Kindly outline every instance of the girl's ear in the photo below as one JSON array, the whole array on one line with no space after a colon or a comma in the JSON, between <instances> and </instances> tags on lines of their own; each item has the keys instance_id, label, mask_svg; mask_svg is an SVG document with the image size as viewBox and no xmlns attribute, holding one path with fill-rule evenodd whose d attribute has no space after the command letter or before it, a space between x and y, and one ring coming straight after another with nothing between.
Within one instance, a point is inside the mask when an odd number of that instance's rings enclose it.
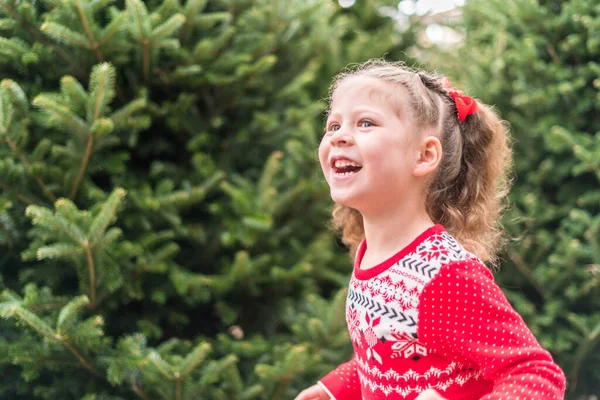
<instances>
[{"instance_id":1,"label":"girl's ear","mask_svg":"<svg viewBox=\"0 0 600 400\"><path fill-rule=\"evenodd\" d=\"M418 157L413 171L413 175L419 177L426 176L436 170L441 160L442 154L442 148L440 140L435 136L426 136L420 140L418 151L419 149Z\"/></svg>"}]
</instances>

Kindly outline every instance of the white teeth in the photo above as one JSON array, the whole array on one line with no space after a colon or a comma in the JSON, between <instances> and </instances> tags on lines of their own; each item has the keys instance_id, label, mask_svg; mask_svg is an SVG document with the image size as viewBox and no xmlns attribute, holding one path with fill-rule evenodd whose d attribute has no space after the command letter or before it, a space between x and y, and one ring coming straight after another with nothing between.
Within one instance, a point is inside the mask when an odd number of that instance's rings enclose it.
<instances>
[{"instance_id":1,"label":"white teeth","mask_svg":"<svg viewBox=\"0 0 600 400\"><path fill-rule=\"evenodd\" d=\"M347 166L358 167L362 167L361 165L356 163L352 161L346 160L336 160L334 163L334 167L338 168L349 167Z\"/></svg>"}]
</instances>

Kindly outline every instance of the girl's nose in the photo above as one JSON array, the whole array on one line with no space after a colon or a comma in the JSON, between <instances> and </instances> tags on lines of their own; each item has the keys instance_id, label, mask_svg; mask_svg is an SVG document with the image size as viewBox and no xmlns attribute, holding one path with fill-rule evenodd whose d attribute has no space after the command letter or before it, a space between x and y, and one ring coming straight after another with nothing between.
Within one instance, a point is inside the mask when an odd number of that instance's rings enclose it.
<instances>
[{"instance_id":1,"label":"girl's nose","mask_svg":"<svg viewBox=\"0 0 600 400\"><path fill-rule=\"evenodd\" d=\"M349 133L347 129L341 128L339 130L334 132L330 139L330 143L332 147L348 146L354 144L354 140L353 136Z\"/></svg>"}]
</instances>

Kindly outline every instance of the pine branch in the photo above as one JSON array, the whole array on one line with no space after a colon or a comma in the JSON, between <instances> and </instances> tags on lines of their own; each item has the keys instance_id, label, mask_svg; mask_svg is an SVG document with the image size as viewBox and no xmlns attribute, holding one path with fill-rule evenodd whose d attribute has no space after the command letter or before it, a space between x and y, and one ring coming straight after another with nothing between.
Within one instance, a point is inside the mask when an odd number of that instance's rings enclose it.
<instances>
[{"instance_id":1,"label":"pine branch","mask_svg":"<svg viewBox=\"0 0 600 400\"><path fill-rule=\"evenodd\" d=\"M575 355L575 360L573 366L569 375L569 380L571 384L570 392L575 392L578 380L579 371L585 357L592 353L593 348L598 344L598 338L600 338L600 323L594 330L590 332L584 337L583 342L579 346Z\"/></svg>"},{"instance_id":2,"label":"pine branch","mask_svg":"<svg viewBox=\"0 0 600 400\"><path fill-rule=\"evenodd\" d=\"M139 98L128 103L112 114L111 117L112 120L116 129L122 128L126 127L126 123L129 118L131 118L134 113L145 108L147 104L146 98Z\"/></svg>"},{"instance_id":3,"label":"pine branch","mask_svg":"<svg viewBox=\"0 0 600 400\"><path fill-rule=\"evenodd\" d=\"M38 202L31 199L19 193L15 193L16 198L25 204L30 205L38 204ZM0 188L7 192L12 190L10 187L4 184L0 183Z\"/></svg>"},{"instance_id":4,"label":"pine branch","mask_svg":"<svg viewBox=\"0 0 600 400\"><path fill-rule=\"evenodd\" d=\"M147 39L142 42L143 46L143 68L144 78L147 83L149 80L150 60L150 56L151 46Z\"/></svg>"},{"instance_id":5,"label":"pine branch","mask_svg":"<svg viewBox=\"0 0 600 400\"><path fill-rule=\"evenodd\" d=\"M77 314L83 307L89 304L90 300L85 295L76 297L63 307L60 312L57 321L57 328L59 331L65 327Z\"/></svg>"},{"instance_id":6,"label":"pine branch","mask_svg":"<svg viewBox=\"0 0 600 400\"><path fill-rule=\"evenodd\" d=\"M31 218L33 225L40 225L46 229L52 230L55 235L59 233L64 235L74 242L81 245L87 239L85 234L78 225L58 215L55 215L47 208L35 205L31 205L26 208L25 215ZM61 201L60 198L57 203Z\"/></svg>"},{"instance_id":7,"label":"pine branch","mask_svg":"<svg viewBox=\"0 0 600 400\"><path fill-rule=\"evenodd\" d=\"M29 306L29 309L33 311L51 310L60 309L64 307L67 303L63 302L64 303L57 303L37 304Z\"/></svg>"},{"instance_id":8,"label":"pine branch","mask_svg":"<svg viewBox=\"0 0 600 400\"><path fill-rule=\"evenodd\" d=\"M129 11L129 14L132 18L134 22L133 28L138 28L132 32L135 38L141 41L145 39L149 38L151 32L150 23L148 19L148 13L144 3L139 0L127 0L127 7Z\"/></svg>"},{"instance_id":9,"label":"pine branch","mask_svg":"<svg viewBox=\"0 0 600 400\"><path fill-rule=\"evenodd\" d=\"M0 311L4 317L8 317L16 315L29 326L43 336L56 341L61 344L70 352L71 352L83 367L89 371L94 375L103 379L106 379L104 375L97 371L77 350L77 349L62 336L54 332L51 327L47 325L44 321L21 305L18 299L12 296L13 300L9 302L0 303ZM10 294L5 291L4 293L4 297L11 298Z\"/></svg>"},{"instance_id":10,"label":"pine branch","mask_svg":"<svg viewBox=\"0 0 600 400\"><path fill-rule=\"evenodd\" d=\"M211 350L210 344L206 343L200 343L188 354L182 362L179 367L179 373L182 379L183 378L187 377L199 364L203 362L208 354Z\"/></svg>"},{"instance_id":11,"label":"pine branch","mask_svg":"<svg viewBox=\"0 0 600 400\"><path fill-rule=\"evenodd\" d=\"M17 315L20 319L37 332L41 335L49 338L56 339L56 336L50 327L42 320L34 314L29 311L21 306L18 302L14 302L10 305L6 303L0 304L0 313L4 316L8 316Z\"/></svg>"},{"instance_id":12,"label":"pine branch","mask_svg":"<svg viewBox=\"0 0 600 400\"><path fill-rule=\"evenodd\" d=\"M84 247L87 261L88 265L88 269L90 290L90 307L93 309L96 305L96 296L95 267L93 257L91 251L90 244L86 239L84 243Z\"/></svg>"},{"instance_id":13,"label":"pine branch","mask_svg":"<svg viewBox=\"0 0 600 400\"><path fill-rule=\"evenodd\" d=\"M65 243L56 243L52 245L44 246L39 248L36 253L38 260L58 258L62 258L80 253L82 250L80 247Z\"/></svg>"},{"instance_id":14,"label":"pine branch","mask_svg":"<svg viewBox=\"0 0 600 400\"><path fill-rule=\"evenodd\" d=\"M525 279L529 282L542 298L547 300L548 296L544 287L540 284L531 271L526 265L519 253L513 249L508 249L508 255L513 264Z\"/></svg>"},{"instance_id":15,"label":"pine branch","mask_svg":"<svg viewBox=\"0 0 600 400\"><path fill-rule=\"evenodd\" d=\"M88 363L85 359L69 342L61 340L63 339L59 337L59 341L75 356L83 367L89 371L94 375L101 378L105 379L105 376L97 371L93 366Z\"/></svg>"},{"instance_id":16,"label":"pine branch","mask_svg":"<svg viewBox=\"0 0 600 400\"><path fill-rule=\"evenodd\" d=\"M169 36L178 30L182 26L185 21L184 15L180 14L175 14L162 24L154 29L152 32L151 40L158 41Z\"/></svg>"},{"instance_id":17,"label":"pine branch","mask_svg":"<svg viewBox=\"0 0 600 400\"><path fill-rule=\"evenodd\" d=\"M175 396L176 400L182 400L182 384L181 375L180 377L178 373L177 375L176 378L176 394Z\"/></svg>"},{"instance_id":18,"label":"pine branch","mask_svg":"<svg viewBox=\"0 0 600 400\"><path fill-rule=\"evenodd\" d=\"M289 357L292 358L288 364L288 368L281 379L279 384L271 400L278 400L284 388L293 377L295 377L295 372L294 368L302 354L307 349L303 346L298 346L289 353Z\"/></svg>"},{"instance_id":19,"label":"pine branch","mask_svg":"<svg viewBox=\"0 0 600 400\"><path fill-rule=\"evenodd\" d=\"M88 18L84 9L84 6L81 4L81 0L74 0L80 19L88 37L90 41L89 47L96 55L98 59L102 62L104 61L104 56L100 49L89 23Z\"/></svg>"},{"instance_id":20,"label":"pine branch","mask_svg":"<svg viewBox=\"0 0 600 400\"><path fill-rule=\"evenodd\" d=\"M91 246L95 246L100 238L105 234L106 230L115 216L119 206L126 193L124 189L118 188L113 191L108 199L104 204L101 210L92 223L88 235Z\"/></svg>"},{"instance_id":21,"label":"pine branch","mask_svg":"<svg viewBox=\"0 0 600 400\"><path fill-rule=\"evenodd\" d=\"M82 85L72 76L66 75L61 78L60 82L61 92L65 98L67 98L74 106L75 110L79 111L84 108L88 100L88 95Z\"/></svg>"},{"instance_id":22,"label":"pine branch","mask_svg":"<svg viewBox=\"0 0 600 400\"><path fill-rule=\"evenodd\" d=\"M6 142L17 157L25 166L28 172L34 179L40 187L44 193L52 202L56 202L56 197L49 189L41 177L32 173L31 165L25 156L22 155L19 150L16 143L7 136L3 136Z\"/></svg>"},{"instance_id":23,"label":"pine branch","mask_svg":"<svg viewBox=\"0 0 600 400\"><path fill-rule=\"evenodd\" d=\"M104 28L100 36L100 40L98 42L98 46L102 46L106 43L120 30L121 30L125 21L128 16L127 10L124 10L121 14L107 25Z\"/></svg>"},{"instance_id":24,"label":"pine branch","mask_svg":"<svg viewBox=\"0 0 600 400\"><path fill-rule=\"evenodd\" d=\"M217 378L224 370L228 368L233 364L238 363L238 357L234 355L228 355L223 359L213 363L207 367L205 373L200 380L198 387L190 394L186 397L189 399L195 399L199 391L205 388L209 384L217 379Z\"/></svg>"},{"instance_id":25,"label":"pine branch","mask_svg":"<svg viewBox=\"0 0 600 400\"><path fill-rule=\"evenodd\" d=\"M275 175L281 168L281 160L284 154L280 151L274 151L269 157L264 167L257 186L258 198L258 207L262 210L266 210L270 209L271 201L277 194L277 193L272 186L273 179Z\"/></svg>"},{"instance_id":26,"label":"pine branch","mask_svg":"<svg viewBox=\"0 0 600 400\"><path fill-rule=\"evenodd\" d=\"M207 4L207 0L187 0L184 9L185 20L183 25L179 32L179 40L181 41L188 27L190 22L194 16L199 14L203 11Z\"/></svg>"},{"instance_id":27,"label":"pine branch","mask_svg":"<svg viewBox=\"0 0 600 400\"><path fill-rule=\"evenodd\" d=\"M84 155L82 158L76 178L69 197L73 201L78 190L84 174L90 159L92 152L94 141L94 137L90 132L88 139Z\"/></svg>"},{"instance_id":28,"label":"pine branch","mask_svg":"<svg viewBox=\"0 0 600 400\"><path fill-rule=\"evenodd\" d=\"M142 399L145 400L150 400L150 397L140 388L137 385L134 380L131 386L131 390Z\"/></svg>"},{"instance_id":29,"label":"pine branch","mask_svg":"<svg viewBox=\"0 0 600 400\"><path fill-rule=\"evenodd\" d=\"M79 71L78 76L83 76L84 74L82 70L79 65L72 60L62 49L54 44L54 43L41 33L38 27L33 26L29 21L25 20L21 20L16 12L15 8L10 6L4 1L0 0L0 6L12 17L14 21L18 21L33 35L41 42L46 44L53 48L54 51L70 65L73 70Z\"/></svg>"},{"instance_id":30,"label":"pine branch","mask_svg":"<svg viewBox=\"0 0 600 400\"><path fill-rule=\"evenodd\" d=\"M46 94L41 94L36 96L32 102L34 106L42 108L47 113L51 115L60 122L59 128L65 131L72 131L68 133L75 133L81 137L85 138L89 133L88 128L83 120L73 113L70 109L56 101L54 96Z\"/></svg>"},{"instance_id":31,"label":"pine branch","mask_svg":"<svg viewBox=\"0 0 600 400\"><path fill-rule=\"evenodd\" d=\"M0 82L0 87L6 89L10 96L13 104L16 104L23 115L26 115L29 110L28 100L26 95L22 88L14 81L10 79L5 79Z\"/></svg>"},{"instance_id":32,"label":"pine branch","mask_svg":"<svg viewBox=\"0 0 600 400\"><path fill-rule=\"evenodd\" d=\"M8 38L0 37L0 50L7 54L11 54L20 55L29 51L30 50L26 42L19 38Z\"/></svg>"},{"instance_id":33,"label":"pine branch","mask_svg":"<svg viewBox=\"0 0 600 400\"><path fill-rule=\"evenodd\" d=\"M87 107L87 120L90 125L94 123L104 112L107 106L112 100L114 97L114 91L115 77L116 73L114 67L109 63L102 63L95 66L94 67L90 76L89 91Z\"/></svg>"},{"instance_id":34,"label":"pine branch","mask_svg":"<svg viewBox=\"0 0 600 400\"><path fill-rule=\"evenodd\" d=\"M149 81L150 61L150 56L151 44L150 40L151 30L147 10L143 2L136 0L127 0L127 7L129 11L129 14L132 18L134 22L132 31L133 35L143 46L143 74L145 81Z\"/></svg>"},{"instance_id":35,"label":"pine branch","mask_svg":"<svg viewBox=\"0 0 600 400\"><path fill-rule=\"evenodd\" d=\"M15 363L32 363L37 362L43 365L49 365L64 366L79 367L80 365L78 362L62 360L56 360L44 358L39 359L39 360L27 357L17 356L12 359L5 359ZM0 360L0 364L1 364L3 360Z\"/></svg>"},{"instance_id":36,"label":"pine branch","mask_svg":"<svg viewBox=\"0 0 600 400\"><path fill-rule=\"evenodd\" d=\"M49 36L56 40L69 45L82 47L90 50L90 45L87 41L84 36L60 24L52 22L45 22L40 28L40 30Z\"/></svg>"}]
</instances>

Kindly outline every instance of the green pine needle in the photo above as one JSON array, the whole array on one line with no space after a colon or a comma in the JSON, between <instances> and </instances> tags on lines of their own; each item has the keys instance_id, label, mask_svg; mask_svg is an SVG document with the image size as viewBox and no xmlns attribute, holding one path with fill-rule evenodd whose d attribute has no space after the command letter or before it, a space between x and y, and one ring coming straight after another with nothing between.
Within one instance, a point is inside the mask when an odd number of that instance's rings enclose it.
<instances>
[{"instance_id":1,"label":"green pine needle","mask_svg":"<svg viewBox=\"0 0 600 400\"><path fill-rule=\"evenodd\" d=\"M158 41L167 37L173 34L182 27L185 21L185 16L182 14L175 14L162 24L153 29L151 36L151 40Z\"/></svg>"},{"instance_id":2,"label":"green pine needle","mask_svg":"<svg viewBox=\"0 0 600 400\"><path fill-rule=\"evenodd\" d=\"M73 298L69 303L62 308L59 314L57 321L57 329L64 330L67 326L67 324L71 324L78 314L83 308L89 304L89 299L86 295L82 295Z\"/></svg>"},{"instance_id":3,"label":"green pine needle","mask_svg":"<svg viewBox=\"0 0 600 400\"><path fill-rule=\"evenodd\" d=\"M124 189L116 188L111 194L96 217L94 219L90 228L89 235L89 241L92 246L94 246L105 232L108 227L115 218L118 209L126 193Z\"/></svg>"},{"instance_id":4,"label":"green pine needle","mask_svg":"<svg viewBox=\"0 0 600 400\"><path fill-rule=\"evenodd\" d=\"M73 133L80 137L86 138L88 134L88 129L84 121L72 112L68 107L58 103L51 95L41 94L34 98L33 105L40 108L55 119L53 125L60 129L69 133Z\"/></svg>"},{"instance_id":5,"label":"green pine needle","mask_svg":"<svg viewBox=\"0 0 600 400\"><path fill-rule=\"evenodd\" d=\"M87 38L83 35L68 28L61 24L54 22L45 22L40 28L41 31L51 38L52 38L59 42L69 45L77 47L89 48L90 44Z\"/></svg>"},{"instance_id":6,"label":"green pine needle","mask_svg":"<svg viewBox=\"0 0 600 400\"><path fill-rule=\"evenodd\" d=\"M90 77L89 92L87 103L87 121L92 124L105 113L108 105L114 97L114 88L116 76L115 68L109 63L102 63L93 67L92 72Z\"/></svg>"}]
</instances>

